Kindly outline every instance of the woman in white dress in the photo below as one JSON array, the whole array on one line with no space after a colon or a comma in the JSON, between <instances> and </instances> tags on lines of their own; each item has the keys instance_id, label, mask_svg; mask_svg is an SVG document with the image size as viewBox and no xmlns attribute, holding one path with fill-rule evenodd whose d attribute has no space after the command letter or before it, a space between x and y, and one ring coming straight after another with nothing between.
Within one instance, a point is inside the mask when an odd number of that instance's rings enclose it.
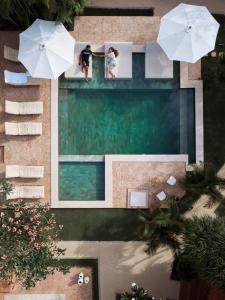
<instances>
[{"instance_id":1,"label":"woman in white dress","mask_svg":"<svg viewBox=\"0 0 225 300\"><path fill-rule=\"evenodd\" d=\"M116 48L110 47L107 54L105 55L106 57L106 69L107 75L113 77L111 78L115 78L115 75L113 71L117 65L116 58L117 58L119 54L118 50L114 49Z\"/></svg>"}]
</instances>

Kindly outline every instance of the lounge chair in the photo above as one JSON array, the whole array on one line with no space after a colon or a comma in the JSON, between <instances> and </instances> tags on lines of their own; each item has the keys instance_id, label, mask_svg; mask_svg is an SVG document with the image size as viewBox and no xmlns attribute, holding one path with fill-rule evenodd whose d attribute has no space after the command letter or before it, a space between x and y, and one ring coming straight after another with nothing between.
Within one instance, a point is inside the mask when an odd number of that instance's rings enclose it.
<instances>
[{"instance_id":1,"label":"lounge chair","mask_svg":"<svg viewBox=\"0 0 225 300\"><path fill-rule=\"evenodd\" d=\"M15 186L13 190L7 197L8 201L10 199L20 199L18 198L27 199L37 199L44 198L44 186Z\"/></svg>"},{"instance_id":2,"label":"lounge chair","mask_svg":"<svg viewBox=\"0 0 225 300\"><path fill-rule=\"evenodd\" d=\"M166 200L166 196L167 197L164 191L160 191L162 192L159 192L156 196L159 201L163 201Z\"/></svg>"},{"instance_id":3,"label":"lounge chair","mask_svg":"<svg viewBox=\"0 0 225 300\"><path fill-rule=\"evenodd\" d=\"M148 208L148 190L140 190L128 189L128 208Z\"/></svg>"},{"instance_id":4,"label":"lounge chair","mask_svg":"<svg viewBox=\"0 0 225 300\"><path fill-rule=\"evenodd\" d=\"M84 79L85 77L83 72L82 71L82 67L83 66L79 65L79 60L80 54L83 49L85 49L86 45L91 44L88 42L76 42L75 46L74 55L74 62L72 67L68 69L65 73L65 78L78 79ZM92 58L90 57L89 65L88 78L91 79L92 77Z\"/></svg>"},{"instance_id":5,"label":"lounge chair","mask_svg":"<svg viewBox=\"0 0 225 300\"><path fill-rule=\"evenodd\" d=\"M6 165L6 169L5 174L6 178L43 178L44 172L44 167L42 166L32 166L14 165Z\"/></svg>"},{"instance_id":6,"label":"lounge chair","mask_svg":"<svg viewBox=\"0 0 225 300\"><path fill-rule=\"evenodd\" d=\"M23 102L17 102L6 100L5 101L5 112L9 114L20 115L27 115L42 114L43 112L43 102L41 101Z\"/></svg>"},{"instance_id":7,"label":"lounge chair","mask_svg":"<svg viewBox=\"0 0 225 300\"><path fill-rule=\"evenodd\" d=\"M5 122L5 134L8 135L41 135L42 133L42 124L37 122L23 122L19 123L11 122Z\"/></svg>"},{"instance_id":8,"label":"lounge chair","mask_svg":"<svg viewBox=\"0 0 225 300\"><path fill-rule=\"evenodd\" d=\"M169 60L165 53L162 49L157 43L149 42L146 44L145 57L145 78L167 79L169 79L173 78L173 61Z\"/></svg>"},{"instance_id":9,"label":"lounge chair","mask_svg":"<svg viewBox=\"0 0 225 300\"><path fill-rule=\"evenodd\" d=\"M4 57L5 59L10 61L19 63L18 56L18 50L5 45L4 46Z\"/></svg>"},{"instance_id":10,"label":"lounge chair","mask_svg":"<svg viewBox=\"0 0 225 300\"><path fill-rule=\"evenodd\" d=\"M34 78L33 78L27 73L21 73L13 72L6 70L4 70L4 79L6 84L9 84L19 86L31 86L40 85L41 83L40 79Z\"/></svg>"},{"instance_id":11,"label":"lounge chair","mask_svg":"<svg viewBox=\"0 0 225 300\"><path fill-rule=\"evenodd\" d=\"M174 186L175 185L177 181L175 177L174 176L170 176L167 181L167 185L168 184L172 186Z\"/></svg>"},{"instance_id":12,"label":"lounge chair","mask_svg":"<svg viewBox=\"0 0 225 300\"><path fill-rule=\"evenodd\" d=\"M113 47L119 51L119 56L116 58L117 62L117 66L116 66L114 71L116 78L123 79L128 79L132 78L132 42L106 42L105 45L105 53L107 53L109 48ZM106 58L105 61L105 78L109 79L112 78L108 76L106 68Z\"/></svg>"}]
</instances>

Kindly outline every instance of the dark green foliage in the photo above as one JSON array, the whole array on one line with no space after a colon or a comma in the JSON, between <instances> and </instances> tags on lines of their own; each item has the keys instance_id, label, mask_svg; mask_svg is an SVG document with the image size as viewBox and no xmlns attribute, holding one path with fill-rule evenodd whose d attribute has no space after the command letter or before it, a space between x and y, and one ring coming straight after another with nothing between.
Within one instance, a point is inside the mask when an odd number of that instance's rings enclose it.
<instances>
[{"instance_id":1,"label":"dark green foliage","mask_svg":"<svg viewBox=\"0 0 225 300\"><path fill-rule=\"evenodd\" d=\"M179 205L175 199L170 199L168 203L168 208L160 208L160 206L152 205L150 208L149 212L141 211L139 218L141 222L140 231L141 238L147 241L147 249L145 250L149 255L153 255L159 247L163 246L167 246L174 252L180 249L180 244L179 237L182 232L186 222L179 210Z\"/></svg>"},{"instance_id":2,"label":"dark green foliage","mask_svg":"<svg viewBox=\"0 0 225 300\"><path fill-rule=\"evenodd\" d=\"M225 180L218 177L215 168L210 164L204 164L206 165L201 165L197 167L191 172L187 172L185 177L182 183L187 194L181 199L179 204L180 210L183 213L191 209L193 204L203 195L207 195L209 200L208 202L208 206L218 203L219 205L216 212L220 215L223 213L225 205L225 198L221 193L219 189L225 187Z\"/></svg>"},{"instance_id":3,"label":"dark green foliage","mask_svg":"<svg viewBox=\"0 0 225 300\"><path fill-rule=\"evenodd\" d=\"M0 200L2 201L6 200L6 196L10 194L11 193L13 189L13 186L6 178L2 177L4 178L0 178Z\"/></svg>"},{"instance_id":4,"label":"dark green foliage","mask_svg":"<svg viewBox=\"0 0 225 300\"><path fill-rule=\"evenodd\" d=\"M149 294L148 290L144 289L145 288L137 287L139 286L135 284L137 283L132 283L131 288L131 292L126 292L121 295L119 299L122 300L152 300L157 298Z\"/></svg>"},{"instance_id":5,"label":"dark green foliage","mask_svg":"<svg viewBox=\"0 0 225 300\"><path fill-rule=\"evenodd\" d=\"M213 287L225 290L225 221L221 219L206 216L199 218L195 217L189 221L187 226L184 232L182 246L182 250L180 253L180 258L179 268L189 264L195 276L200 279L205 280ZM180 270L179 276L181 280L187 280L187 272Z\"/></svg>"},{"instance_id":6,"label":"dark green foliage","mask_svg":"<svg viewBox=\"0 0 225 300\"><path fill-rule=\"evenodd\" d=\"M17 29L26 29L30 25L38 18L48 20L52 20L61 22L67 26L71 26L73 24L73 20L74 16L80 14L83 10L84 5L89 1L85 0L28 0L1 0L0 23L6 27L8 26Z\"/></svg>"}]
</instances>

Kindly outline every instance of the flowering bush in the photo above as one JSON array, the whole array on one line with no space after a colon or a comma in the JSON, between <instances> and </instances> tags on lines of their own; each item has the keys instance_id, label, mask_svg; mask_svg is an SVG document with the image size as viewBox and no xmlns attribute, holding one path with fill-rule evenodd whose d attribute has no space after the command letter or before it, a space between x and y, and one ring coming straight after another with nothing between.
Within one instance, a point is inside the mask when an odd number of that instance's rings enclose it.
<instances>
[{"instance_id":1,"label":"flowering bush","mask_svg":"<svg viewBox=\"0 0 225 300\"><path fill-rule=\"evenodd\" d=\"M61 249L56 246L56 242L58 239L58 232L62 229L62 225L57 225L55 219L54 214L51 213L48 207L38 204L29 205L20 200L13 203L8 203L5 208L0 209L0 280L4 280L10 282L16 281L27 289L35 286L38 281L43 280L50 274L54 274L55 271L63 272L64 274L68 272L68 267L63 265L60 259L64 254L65 250Z\"/></svg>"}]
</instances>

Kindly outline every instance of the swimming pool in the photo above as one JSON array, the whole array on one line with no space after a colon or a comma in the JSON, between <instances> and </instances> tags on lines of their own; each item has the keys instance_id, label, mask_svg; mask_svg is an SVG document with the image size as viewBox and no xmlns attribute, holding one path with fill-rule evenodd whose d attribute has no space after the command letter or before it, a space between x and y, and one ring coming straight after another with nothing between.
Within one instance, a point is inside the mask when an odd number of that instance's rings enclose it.
<instances>
[{"instance_id":1,"label":"swimming pool","mask_svg":"<svg viewBox=\"0 0 225 300\"><path fill-rule=\"evenodd\" d=\"M192 90L130 90L113 89L75 90L69 89L66 95L60 99L60 106L59 127L60 141L59 148L60 154L67 155L93 155L116 154L172 154L187 153L191 154L191 149L182 149L182 135L193 137L193 124L183 124L183 109L189 116L193 115L194 104Z\"/></svg>"},{"instance_id":2,"label":"swimming pool","mask_svg":"<svg viewBox=\"0 0 225 300\"><path fill-rule=\"evenodd\" d=\"M190 163L195 160L195 102L193 89L179 89L179 68L177 64L174 65L174 78L170 80L144 79L144 54L133 54L133 78L129 80L105 80L103 63L100 59L94 60L93 71L93 78L88 84L81 80L69 80L61 77L59 84L59 154L66 156L81 156L115 154L188 154ZM59 162L59 192L61 200L102 200L104 192L104 180L103 167L104 163L72 162Z\"/></svg>"}]
</instances>

